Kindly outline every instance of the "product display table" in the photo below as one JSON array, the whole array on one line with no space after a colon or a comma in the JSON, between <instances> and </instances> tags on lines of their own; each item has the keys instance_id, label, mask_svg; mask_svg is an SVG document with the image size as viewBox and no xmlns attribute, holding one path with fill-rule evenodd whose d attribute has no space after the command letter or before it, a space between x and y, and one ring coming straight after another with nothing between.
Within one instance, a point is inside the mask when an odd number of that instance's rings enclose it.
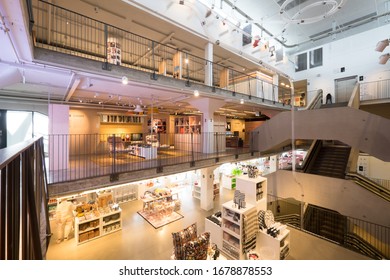
<instances>
[{"instance_id":1,"label":"product display table","mask_svg":"<svg viewBox=\"0 0 390 280\"><path fill-rule=\"evenodd\" d=\"M130 145L128 148L130 156L131 155L133 155L144 158L145 159L150 159L157 158L157 147L152 145Z\"/></svg>"}]
</instances>

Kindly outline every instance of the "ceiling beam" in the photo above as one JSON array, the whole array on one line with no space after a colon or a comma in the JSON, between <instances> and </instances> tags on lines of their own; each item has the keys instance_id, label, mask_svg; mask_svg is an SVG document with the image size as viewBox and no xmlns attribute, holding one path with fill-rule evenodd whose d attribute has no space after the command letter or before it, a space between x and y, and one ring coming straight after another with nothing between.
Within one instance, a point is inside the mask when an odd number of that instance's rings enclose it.
<instances>
[{"instance_id":1,"label":"ceiling beam","mask_svg":"<svg viewBox=\"0 0 390 280\"><path fill-rule=\"evenodd\" d=\"M65 96L65 101L68 102L73 95L76 90L78 86L81 81L81 79L79 78L74 79L74 74L72 74L72 76L70 80L70 83L72 83L70 90L67 90L67 92ZM68 87L69 89L69 86Z\"/></svg>"},{"instance_id":2,"label":"ceiling beam","mask_svg":"<svg viewBox=\"0 0 390 280\"><path fill-rule=\"evenodd\" d=\"M158 44L152 48L143 55L138 58L134 63L134 65L137 65L138 62L145 57L150 55L153 51L153 54L161 45L166 43L166 42L170 41L175 33L173 32L167 36L162 40L159 43L161 44Z\"/></svg>"}]
</instances>

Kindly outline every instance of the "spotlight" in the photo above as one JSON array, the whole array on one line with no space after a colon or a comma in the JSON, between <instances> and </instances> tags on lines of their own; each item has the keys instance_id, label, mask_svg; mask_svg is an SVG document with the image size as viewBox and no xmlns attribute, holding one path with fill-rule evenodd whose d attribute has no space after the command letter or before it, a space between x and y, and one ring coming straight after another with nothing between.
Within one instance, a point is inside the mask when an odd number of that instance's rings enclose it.
<instances>
[{"instance_id":1,"label":"spotlight","mask_svg":"<svg viewBox=\"0 0 390 280\"><path fill-rule=\"evenodd\" d=\"M199 91L198 90L194 90L194 96L197 97L199 96Z\"/></svg>"},{"instance_id":2,"label":"spotlight","mask_svg":"<svg viewBox=\"0 0 390 280\"><path fill-rule=\"evenodd\" d=\"M128 78L125 76L123 76L122 79L122 83L123 85L127 85L128 83Z\"/></svg>"},{"instance_id":3,"label":"spotlight","mask_svg":"<svg viewBox=\"0 0 390 280\"><path fill-rule=\"evenodd\" d=\"M379 52L383 52L384 49L388 46L389 46L389 39L384 40L380 41L379 41L376 46L375 50Z\"/></svg>"},{"instance_id":4,"label":"spotlight","mask_svg":"<svg viewBox=\"0 0 390 280\"><path fill-rule=\"evenodd\" d=\"M382 65L386 64L390 57L390 53L386 53L388 54L384 54L379 57L379 64L383 64Z\"/></svg>"},{"instance_id":5,"label":"spotlight","mask_svg":"<svg viewBox=\"0 0 390 280\"><path fill-rule=\"evenodd\" d=\"M240 99L240 104L244 104L244 99Z\"/></svg>"}]
</instances>

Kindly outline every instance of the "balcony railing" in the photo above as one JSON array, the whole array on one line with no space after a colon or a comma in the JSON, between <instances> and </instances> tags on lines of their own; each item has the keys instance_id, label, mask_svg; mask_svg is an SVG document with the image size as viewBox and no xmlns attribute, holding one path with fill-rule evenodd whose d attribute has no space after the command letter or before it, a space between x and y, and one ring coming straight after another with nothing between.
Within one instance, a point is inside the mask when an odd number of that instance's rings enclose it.
<instances>
[{"instance_id":1,"label":"balcony railing","mask_svg":"<svg viewBox=\"0 0 390 280\"><path fill-rule=\"evenodd\" d=\"M371 82L364 83L360 83L360 101L376 100L385 99L389 99L390 97L390 79L386 79L388 80L382 80Z\"/></svg>"},{"instance_id":2,"label":"balcony railing","mask_svg":"<svg viewBox=\"0 0 390 280\"><path fill-rule=\"evenodd\" d=\"M119 135L97 134L83 134L49 135L48 165L49 169L48 173L49 183L65 182L108 175L112 175L147 169L155 169L160 170L164 167L188 163L195 167L197 161L212 159L217 162L225 157L232 157L239 158L241 154L248 153L257 156L256 150L250 148L251 139L257 135L251 135L245 146L226 148L226 133L196 133L178 134L165 133L163 134L154 134L151 141L146 140L147 135L144 136L142 141L127 141Z\"/></svg>"},{"instance_id":3,"label":"balcony railing","mask_svg":"<svg viewBox=\"0 0 390 280\"><path fill-rule=\"evenodd\" d=\"M1 178L0 187L0 260L40 260L45 259L51 233L47 209L48 195L43 146L43 138L29 140L23 143L11 146L0 150L0 174Z\"/></svg>"},{"instance_id":4,"label":"balcony railing","mask_svg":"<svg viewBox=\"0 0 390 280\"><path fill-rule=\"evenodd\" d=\"M332 242L349 249L360 253L374 259L390 259L390 228L359 219L341 215L334 211L314 206L297 200L280 198L269 194L267 198L268 203L268 207L275 215L275 220L282 222L297 229L309 232L316 235L321 238L325 238Z\"/></svg>"},{"instance_id":5,"label":"balcony railing","mask_svg":"<svg viewBox=\"0 0 390 280\"><path fill-rule=\"evenodd\" d=\"M266 102L283 106L290 97L290 91L273 84L270 76L268 80L261 78L257 75L252 73L244 73L223 65L206 60L167 44L158 42L132 33L122 29L41 0L35 0L31 9L33 13L33 23L32 31L34 43L36 47L48 49L101 62L108 68L112 65L116 65L148 72L152 75L158 74L184 80L188 83L198 83L231 91L233 95L237 93L246 95L255 102ZM111 52L114 48L116 53Z\"/></svg>"}]
</instances>

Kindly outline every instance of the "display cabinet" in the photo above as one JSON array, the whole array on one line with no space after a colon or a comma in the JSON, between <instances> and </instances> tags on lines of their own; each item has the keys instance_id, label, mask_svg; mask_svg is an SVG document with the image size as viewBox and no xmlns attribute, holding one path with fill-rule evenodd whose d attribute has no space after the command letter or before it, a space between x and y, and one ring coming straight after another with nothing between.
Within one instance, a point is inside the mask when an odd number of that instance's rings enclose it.
<instances>
[{"instance_id":1,"label":"display cabinet","mask_svg":"<svg viewBox=\"0 0 390 280\"><path fill-rule=\"evenodd\" d=\"M182 116L175 118L175 136L174 140L175 149L180 150L187 151L200 152L202 151L201 140L201 116Z\"/></svg>"},{"instance_id":2,"label":"display cabinet","mask_svg":"<svg viewBox=\"0 0 390 280\"><path fill-rule=\"evenodd\" d=\"M157 147L150 145L131 145L128 147L128 151L130 155L132 155L140 157L146 159L150 159L157 158Z\"/></svg>"},{"instance_id":3,"label":"display cabinet","mask_svg":"<svg viewBox=\"0 0 390 280\"><path fill-rule=\"evenodd\" d=\"M175 120L175 133L178 134L186 134L191 133L200 134L201 132L201 117L199 116L182 116L180 117L176 117Z\"/></svg>"},{"instance_id":4,"label":"display cabinet","mask_svg":"<svg viewBox=\"0 0 390 280\"><path fill-rule=\"evenodd\" d=\"M259 176L255 178L249 178L248 175L240 175L236 177L236 186L239 191L245 194L245 200L250 203L256 206L257 211L262 210L267 210L267 178Z\"/></svg>"},{"instance_id":5,"label":"display cabinet","mask_svg":"<svg viewBox=\"0 0 390 280\"><path fill-rule=\"evenodd\" d=\"M198 182L194 182L193 187L192 194L194 198L199 199L200 199L201 195L201 188Z\"/></svg>"},{"instance_id":6,"label":"display cabinet","mask_svg":"<svg viewBox=\"0 0 390 280\"><path fill-rule=\"evenodd\" d=\"M243 253L243 215L253 208L255 206L247 202L245 208L239 208L235 206L233 200L227 202L222 205L222 249L224 253L233 259L243 259L246 257Z\"/></svg>"},{"instance_id":7,"label":"display cabinet","mask_svg":"<svg viewBox=\"0 0 390 280\"><path fill-rule=\"evenodd\" d=\"M107 123L120 123L124 124L128 123L129 124L133 123L134 124L138 124L143 123L143 117L139 116L123 115L117 114L113 114L107 113L109 114L100 114L100 121L102 124Z\"/></svg>"},{"instance_id":8,"label":"display cabinet","mask_svg":"<svg viewBox=\"0 0 390 280\"><path fill-rule=\"evenodd\" d=\"M112 189L115 202L117 203L121 203L137 200L138 196L138 185L136 184L128 184L130 185L126 185L119 187L117 187Z\"/></svg>"},{"instance_id":9,"label":"display cabinet","mask_svg":"<svg viewBox=\"0 0 390 280\"><path fill-rule=\"evenodd\" d=\"M75 217L75 235L76 241L78 245L101 237L122 229L122 212L120 208L117 210L99 210L89 212L80 217Z\"/></svg>"},{"instance_id":10,"label":"display cabinet","mask_svg":"<svg viewBox=\"0 0 390 280\"><path fill-rule=\"evenodd\" d=\"M289 255L290 249L290 231L286 228L275 237L268 234L266 229L259 232L257 238L257 243L256 250L259 254L261 259L270 260L283 260Z\"/></svg>"}]
</instances>

